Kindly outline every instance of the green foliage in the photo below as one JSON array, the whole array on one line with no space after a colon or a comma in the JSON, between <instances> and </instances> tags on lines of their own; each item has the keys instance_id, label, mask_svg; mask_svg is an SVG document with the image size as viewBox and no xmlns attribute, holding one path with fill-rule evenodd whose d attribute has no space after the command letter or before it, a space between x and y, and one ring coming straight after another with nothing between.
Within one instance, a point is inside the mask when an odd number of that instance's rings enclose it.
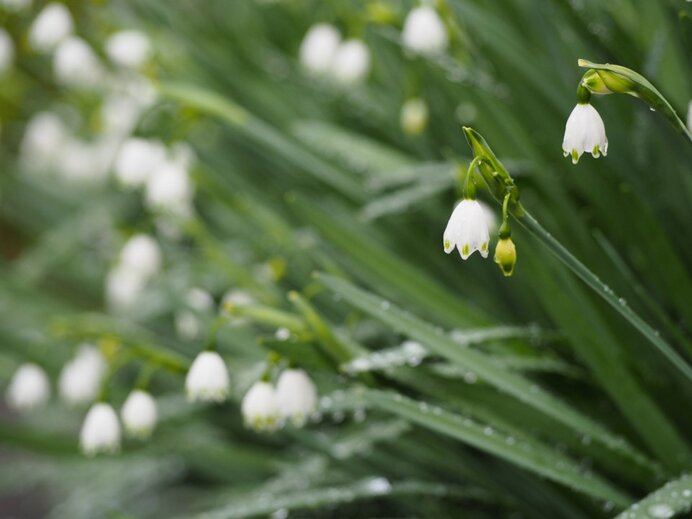
<instances>
[{"instance_id":1,"label":"green foliage","mask_svg":"<svg viewBox=\"0 0 692 519\"><path fill-rule=\"evenodd\" d=\"M17 516L82 517L571 517L667 517L688 512L691 506L692 434L692 304L690 218L692 149L684 123L692 86L689 63L691 6L676 1L439 0L435 3L451 36L449 50L427 59L403 49L400 32L413 0L210 0L122 0L108 3L68 1L78 35L90 43L112 73L104 48L107 36L122 28L139 29L150 38L154 55L139 72L151 81L158 97L137 121L133 136L190 144L196 156L190 169L195 192L190 219L166 219L149 209L140 191L124 189L111 175L100 183L61 179L55 162L44 172L31 171L21 148L28 121L38 112L55 111L82 140L97 141L104 131L103 98L112 85L88 92L56 84L50 58L32 49L27 32L43 2L17 13L0 7L0 23L15 43L15 64L0 76L0 383L3 392L20 363L38 362L52 379L53 397L48 406L23 415L3 407L0 428L0 507ZM117 411L133 387L146 384L159 404L159 424L148 441L125 439L119 454L85 459L79 451L79 431L87 409L62 403L56 394L60 371L81 342L96 343L113 364L106 395ZM512 179L510 214L517 261L513 276L506 279L492 261L497 231L491 232L491 258L445 256L441 239L471 159L486 155L476 193L500 218L506 175ZM319 420L260 434L244 427L240 404L245 391L264 374L270 377L289 364L307 371L320 392ZM592 96L610 138L607 157L572 164L560 151L564 125L584 71L580 66L626 77L644 103L618 95ZM345 37L364 40L373 63L366 82L345 86L305 73L298 59L302 36L317 22L333 23ZM119 313L105 303L105 283L128 236L151 233L161 246L163 262L134 307ZM213 346L226 361L231 379L231 398L218 406L185 401L185 373L200 350ZM190 287L201 287L213 296L213 308L193 311L200 328L191 340L180 333L178 321ZM431 113L426 130L416 137L400 128L400 107L411 97L424 99ZM252 301L223 300L230 288Z\"/></svg>"}]
</instances>

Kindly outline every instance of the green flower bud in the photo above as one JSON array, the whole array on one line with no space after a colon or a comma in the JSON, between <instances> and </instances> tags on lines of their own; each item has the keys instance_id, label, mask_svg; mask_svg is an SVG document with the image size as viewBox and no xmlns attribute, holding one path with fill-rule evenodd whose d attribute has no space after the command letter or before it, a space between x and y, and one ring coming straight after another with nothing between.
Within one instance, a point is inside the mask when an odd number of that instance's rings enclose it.
<instances>
[{"instance_id":1,"label":"green flower bud","mask_svg":"<svg viewBox=\"0 0 692 519\"><path fill-rule=\"evenodd\" d=\"M508 277L512 275L515 267L517 258L515 245L511 238L507 237L499 240L496 246L494 260L498 265L505 276Z\"/></svg>"},{"instance_id":2,"label":"green flower bud","mask_svg":"<svg viewBox=\"0 0 692 519\"><path fill-rule=\"evenodd\" d=\"M580 84L587 89L593 94L602 95L612 94L613 92L606 85L596 70L591 69L585 73Z\"/></svg>"}]
</instances>

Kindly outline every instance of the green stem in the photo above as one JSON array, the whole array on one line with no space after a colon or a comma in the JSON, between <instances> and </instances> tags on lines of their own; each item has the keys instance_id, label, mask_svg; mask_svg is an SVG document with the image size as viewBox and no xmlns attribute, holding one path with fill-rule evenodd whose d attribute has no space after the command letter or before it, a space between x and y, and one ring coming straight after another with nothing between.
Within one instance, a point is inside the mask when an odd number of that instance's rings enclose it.
<instances>
[{"instance_id":1,"label":"green stem","mask_svg":"<svg viewBox=\"0 0 692 519\"><path fill-rule=\"evenodd\" d=\"M473 200L475 197L475 186L472 191L473 192L469 191L469 186L472 185L471 180L474 168L475 168L482 162L482 158L478 156L475 156L470 163L464 181L463 194L464 198Z\"/></svg>"},{"instance_id":2,"label":"green stem","mask_svg":"<svg viewBox=\"0 0 692 519\"><path fill-rule=\"evenodd\" d=\"M553 254L628 321L641 333L688 379L692 381L692 369L680 355L660 336L659 332L655 330L630 308L623 299L619 298L609 286L605 284L546 230L542 227L538 221L524 209L522 215L516 219L548 247Z\"/></svg>"}]
</instances>

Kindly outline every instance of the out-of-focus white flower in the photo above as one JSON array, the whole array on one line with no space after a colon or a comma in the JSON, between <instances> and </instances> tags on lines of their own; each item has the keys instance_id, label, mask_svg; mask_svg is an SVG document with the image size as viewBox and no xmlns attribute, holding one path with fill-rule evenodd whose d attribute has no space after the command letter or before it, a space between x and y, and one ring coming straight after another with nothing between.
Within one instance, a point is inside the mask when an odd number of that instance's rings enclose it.
<instances>
[{"instance_id":1,"label":"out-of-focus white flower","mask_svg":"<svg viewBox=\"0 0 692 519\"><path fill-rule=\"evenodd\" d=\"M102 380L105 375L107 366L105 360L97 348L89 345L83 345L73 359L66 363L61 372L58 383L60 396L69 403L74 404L88 403L94 401L98 395Z\"/></svg>"},{"instance_id":2,"label":"out-of-focus white flower","mask_svg":"<svg viewBox=\"0 0 692 519\"><path fill-rule=\"evenodd\" d=\"M133 390L129 395L122 407L121 412L121 417L126 433L130 436L142 439L149 437L157 423L158 415L156 402L150 393L142 390Z\"/></svg>"},{"instance_id":3,"label":"out-of-focus white flower","mask_svg":"<svg viewBox=\"0 0 692 519\"><path fill-rule=\"evenodd\" d=\"M166 158L166 150L162 143L158 141L139 138L130 138L124 142L117 156L115 164L115 175L122 185L129 187L138 187L144 185L156 169L163 164Z\"/></svg>"},{"instance_id":4,"label":"out-of-focus white flower","mask_svg":"<svg viewBox=\"0 0 692 519\"><path fill-rule=\"evenodd\" d=\"M181 164L168 160L155 169L147 181L145 195L146 204L152 210L182 216L190 215L193 189L187 170Z\"/></svg>"},{"instance_id":5,"label":"out-of-focus white flower","mask_svg":"<svg viewBox=\"0 0 692 519\"><path fill-rule=\"evenodd\" d=\"M57 45L71 34L73 29L73 21L69 11L63 4L54 2L46 5L36 18L31 26L29 34L29 41L32 47L39 51L46 52L52 51Z\"/></svg>"},{"instance_id":6,"label":"out-of-focus white flower","mask_svg":"<svg viewBox=\"0 0 692 519\"><path fill-rule=\"evenodd\" d=\"M149 59L151 52L150 42L145 34L139 31L133 30L125 30L112 34L107 41L105 47L106 53L112 62L123 67L138 68Z\"/></svg>"},{"instance_id":7,"label":"out-of-focus white flower","mask_svg":"<svg viewBox=\"0 0 692 519\"><path fill-rule=\"evenodd\" d=\"M361 40L351 39L339 45L333 59L331 71L334 79L340 83L347 84L357 83L363 80L368 74L370 67L370 54L367 46Z\"/></svg>"},{"instance_id":8,"label":"out-of-focus white flower","mask_svg":"<svg viewBox=\"0 0 692 519\"><path fill-rule=\"evenodd\" d=\"M20 150L22 162L30 169L42 170L54 167L62 151L67 138L67 130L63 122L56 114L49 112L39 112L32 116L26 128Z\"/></svg>"},{"instance_id":9,"label":"out-of-focus white flower","mask_svg":"<svg viewBox=\"0 0 692 519\"><path fill-rule=\"evenodd\" d=\"M33 0L0 0L0 8L10 12L18 12L26 9L31 6Z\"/></svg>"},{"instance_id":10,"label":"out-of-focus white flower","mask_svg":"<svg viewBox=\"0 0 692 519\"><path fill-rule=\"evenodd\" d=\"M93 405L89 410L83 423L80 435L80 444L82 452L87 456L91 457L98 453L114 453L118 451L120 447L121 433L118 418L113 408L108 404L100 402Z\"/></svg>"},{"instance_id":11,"label":"out-of-focus white flower","mask_svg":"<svg viewBox=\"0 0 692 519\"><path fill-rule=\"evenodd\" d=\"M242 399L241 409L244 421L247 426L259 431L269 431L275 429L279 423L279 413L278 409L277 396L273 386L268 382L259 381L254 383Z\"/></svg>"},{"instance_id":12,"label":"out-of-focus white flower","mask_svg":"<svg viewBox=\"0 0 692 519\"><path fill-rule=\"evenodd\" d=\"M255 300L253 296L245 290L232 288L227 291L222 298L221 303L221 311L223 312L228 306L238 306L251 305L255 303Z\"/></svg>"},{"instance_id":13,"label":"out-of-focus white flower","mask_svg":"<svg viewBox=\"0 0 692 519\"><path fill-rule=\"evenodd\" d=\"M289 419L297 426L301 426L315 413L317 405L317 391L315 385L307 374L302 369L286 369L281 374L277 382L276 392L279 412L282 418Z\"/></svg>"},{"instance_id":14,"label":"out-of-focus white flower","mask_svg":"<svg viewBox=\"0 0 692 519\"><path fill-rule=\"evenodd\" d=\"M97 183L105 180L109 165L112 158L112 152L105 141L88 142L68 137L62 142L62 149L58 151L57 164L56 162L57 171L63 179L72 182L80 182Z\"/></svg>"},{"instance_id":15,"label":"out-of-focus white flower","mask_svg":"<svg viewBox=\"0 0 692 519\"><path fill-rule=\"evenodd\" d=\"M489 233L487 217L481 205L475 200L464 199L455 208L444 231L443 240L444 251L449 255L456 246L463 260L468 258L477 249L484 259L488 256Z\"/></svg>"},{"instance_id":16,"label":"out-of-focus white flower","mask_svg":"<svg viewBox=\"0 0 692 519\"><path fill-rule=\"evenodd\" d=\"M329 72L335 55L339 46L341 39L340 33L334 26L324 23L319 23L311 27L306 34L301 44L299 52L301 65L309 72L315 74L324 74Z\"/></svg>"},{"instance_id":17,"label":"out-of-focus white flower","mask_svg":"<svg viewBox=\"0 0 692 519\"><path fill-rule=\"evenodd\" d=\"M415 53L427 56L433 56L441 54L447 49L448 43L448 37L446 29L438 14L432 7L427 6L423 6L414 9L409 13L405 21L402 34L402 42L407 49Z\"/></svg>"},{"instance_id":18,"label":"out-of-focus white flower","mask_svg":"<svg viewBox=\"0 0 692 519\"><path fill-rule=\"evenodd\" d=\"M213 299L209 293L199 288L191 288L186 295L185 300L187 308L176 313L175 322L177 332L180 337L186 340L192 340L198 337L202 325L199 314L204 313L209 313L212 309L214 304Z\"/></svg>"},{"instance_id":19,"label":"out-of-focus white flower","mask_svg":"<svg viewBox=\"0 0 692 519\"><path fill-rule=\"evenodd\" d=\"M579 159L584 152L591 153L594 158L598 158L601 154L607 156L608 142L603 121L596 109L589 103L578 103L571 113L566 123L564 136L562 146L564 157L571 156L573 164L577 164Z\"/></svg>"},{"instance_id":20,"label":"out-of-focus white flower","mask_svg":"<svg viewBox=\"0 0 692 519\"><path fill-rule=\"evenodd\" d=\"M56 49L53 61L54 74L57 82L66 86L81 88L93 88L101 84L104 77L104 71L101 64L89 44L80 38L71 36L61 42Z\"/></svg>"},{"instance_id":21,"label":"out-of-focus white flower","mask_svg":"<svg viewBox=\"0 0 692 519\"><path fill-rule=\"evenodd\" d=\"M173 162L178 164L185 169L190 169L196 160L196 155L194 150L187 142L177 142L170 145L170 157Z\"/></svg>"},{"instance_id":22,"label":"out-of-focus white flower","mask_svg":"<svg viewBox=\"0 0 692 519\"><path fill-rule=\"evenodd\" d=\"M14 44L9 34L4 29L0 28L0 74L1 74L11 67L14 57Z\"/></svg>"},{"instance_id":23,"label":"out-of-focus white flower","mask_svg":"<svg viewBox=\"0 0 692 519\"><path fill-rule=\"evenodd\" d=\"M46 403L50 397L50 383L48 377L43 369L39 366L33 363L25 363L20 366L14 374L7 388L6 395L6 399L8 406L18 411L25 411L33 409Z\"/></svg>"},{"instance_id":24,"label":"out-of-focus white flower","mask_svg":"<svg viewBox=\"0 0 692 519\"><path fill-rule=\"evenodd\" d=\"M429 111L426 102L420 98L412 98L405 101L401 108L400 117L400 124L403 131L408 135L414 136L422 134L428 124Z\"/></svg>"},{"instance_id":25,"label":"out-of-focus white flower","mask_svg":"<svg viewBox=\"0 0 692 519\"><path fill-rule=\"evenodd\" d=\"M198 355L191 365L186 377L186 392L189 401L213 401L220 402L226 400L229 390L229 378L227 368L223 360L218 353L210 351L204 351Z\"/></svg>"},{"instance_id":26,"label":"out-of-focus white flower","mask_svg":"<svg viewBox=\"0 0 692 519\"><path fill-rule=\"evenodd\" d=\"M120 255L120 262L122 266L139 272L143 277L147 278L157 273L160 269L162 261L160 247L154 238L145 234L136 234L131 237L122 248Z\"/></svg>"},{"instance_id":27,"label":"out-of-focus white flower","mask_svg":"<svg viewBox=\"0 0 692 519\"><path fill-rule=\"evenodd\" d=\"M146 285L146 280L142 275L140 271L127 266L119 265L110 270L106 278L105 289L105 297L107 305L110 309L116 312L127 311L133 308L135 304L139 299Z\"/></svg>"},{"instance_id":28,"label":"out-of-focus white flower","mask_svg":"<svg viewBox=\"0 0 692 519\"><path fill-rule=\"evenodd\" d=\"M122 139L133 131L142 113L142 107L140 101L128 95L116 92L107 94L102 104L101 108L102 130L104 134L109 135L116 136Z\"/></svg>"}]
</instances>

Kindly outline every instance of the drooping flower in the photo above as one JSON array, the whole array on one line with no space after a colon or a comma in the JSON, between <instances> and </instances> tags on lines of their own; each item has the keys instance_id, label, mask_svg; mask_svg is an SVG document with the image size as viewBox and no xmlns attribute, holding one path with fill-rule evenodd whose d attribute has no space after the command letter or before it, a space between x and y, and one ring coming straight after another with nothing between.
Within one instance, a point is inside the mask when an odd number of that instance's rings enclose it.
<instances>
[{"instance_id":1,"label":"drooping flower","mask_svg":"<svg viewBox=\"0 0 692 519\"><path fill-rule=\"evenodd\" d=\"M341 40L341 36L338 30L334 26L324 23L319 23L311 27L306 34L301 44L299 53L301 65L310 73L315 74L323 74L328 73L330 69Z\"/></svg>"},{"instance_id":2,"label":"drooping flower","mask_svg":"<svg viewBox=\"0 0 692 519\"><path fill-rule=\"evenodd\" d=\"M187 169L181 163L168 160L157 167L148 179L146 184L145 201L149 209L179 216L186 216L190 214L193 194L193 189Z\"/></svg>"},{"instance_id":3,"label":"drooping flower","mask_svg":"<svg viewBox=\"0 0 692 519\"><path fill-rule=\"evenodd\" d=\"M331 71L334 79L338 82L344 84L353 84L362 81L368 74L370 67L370 54L367 46L361 40L351 39L339 45L333 58Z\"/></svg>"},{"instance_id":4,"label":"drooping flower","mask_svg":"<svg viewBox=\"0 0 692 519\"><path fill-rule=\"evenodd\" d=\"M166 155L166 150L162 143L158 141L139 138L130 138L123 143L117 155L114 167L115 176L122 185L128 187L139 187L144 185L156 169L165 161Z\"/></svg>"},{"instance_id":5,"label":"drooping flower","mask_svg":"<svg viewBox=\"0 0 692 519\"><path fill-rule=\"evenodd\" d=\"M100 84L104 76L103 68L92 48L82 39L74 36L70 36L61 42L56 49L53 62L53 70L57 82L63 85L79 88L92 88Z\"/></svg>"},{"instance_id":6,"label":"drooping flower","mask_svg":"<svg viewBox=\"0 0 692 519\"><path fill-rule=\"evenodd\" d=\"M14 58L14 44L9 34L5 30L0 28L0 74L1 74L11 67Z\"/></svg>"},{"instance_id":7,"label":"drooping flower","mask_svg":"<svg viewBox=\"0 0 692 519\"><path fill-rule=\"evenodd\" d=\"M317 391L315 385L307 374L302 369L286 369L281 374L277 382L276 393L278 408L280 414L283 419L289 419L297 426L301 426L315 413L317 406Z\"/></svg>"},{"instance_id":8,"label":"drooping flower","mask_svg":"<svg viewBox=\"0 0 692 519\"><path fill-rule=\"evenodd\" d=\"M68 131L62 120L55 114L51 112L39 112L32 116L26 127L21 146L21 161L28 169L44 171L55 167L64 149L64 145L67 140Z\"/></svg>"},{"instance_id":9,"label":"drooping flower","mask_svg":"<svg viewBox=\"0 0 692 519\"><path fill-rule=\"evenodd\" d=\"M133 30L124 30L115 33L108 38L105 48L106 53L112 62L121 66L136 69L145 63L151 54L151 48L150 43L146 35L139 31Z\"/></svg>"},{"instance_id":10,"label":"drooping flower","mask_svg":"<svg viewBox=\"0 0 692 519\"><path fill-rule=\"evenodd\" d=\"M488 224L488 219L482 207L478 201L465 199L458 204L451 215L443 236L444 251L449 255L456 246L461 256L465 261L476 249L484 259L488 256L489 235Z\"/></svg>"},{"instance_id":11,"label":"drooping flower","mask_svg":"<svg viewBox=\"0 0 692 519\"><path fill-rule=\"evenodd\" d=\"M152 276L158 272L161 266L161 253L159 245L153 237L145 234L136 234L131 237L122 248L120 255L120 262L123 267L137 271L145 278Z\"/></svg>"},{"instance_id":12,"label":"drooping flower","mask_svg":"<svg viewBox=\"0 0 692 519\"><path fill-rule=\"evenodd\" d=\"M562 146L564 157L571 156L573 164L577 164L578 160L584 152L591 153L594 158L598 158L600 155L607 156L608 142L603 121L596 109L589 103L578 103L572 111L566 123L564 136Z\"/></svg>"},{"instance_id":13,"label":"drooping flower","mask_svg":"<svg viewBox=\"0 0 692 519\"><path fill-rule=\"evenodd\" d=\"M158 420L158 414L156 402L150 393L145 391L136 389L131 392L127 398L121 410L121 417L126 432L129 436L144 439L150 436Z\"/></svg>"},{"instance_id":14,"label":"drooping flower","mask_svg":"<svg viewBox=\"0 0 692 519\"><path fill-rule=\"evenodd\" d=\"M412 52L426 56L433 56L441 54L447 49L448 43L448 35L445 27L437 12L432 7L426 6L421 6L410 11L405 21L402 34L402 40L404 47Z\"/></svg>"},{"instance_id":15,"label":"drooping flower","mask_svg":"<svg viewBox=\"0 0 692 519\"><path fill-rule=\"evenodd\" d=\"M138 270L122 265L118 265L107 273L105 288L105 298L108 308L116 312L125 312L133 308L136 302L139 300L146 285L146 280Z\"/></svg>"},{"instance_id":16,"label":"drooping flower","mask_svg":"<svg viewBox=\"0 0 692 519\"><path fill-rule=\"evenodd\" d=\"M60 396L70 404L80 404L93 402L98 395L101 383L106 371L107 366L104 358L97 348L91 345L86 344L81 346L74 358L65 364L59 377L58 385Z\"/></svg>"},{"instance_id":17,"label":"drooping flower","mask_svg":"<svg viewBox=\"0 0 692 519\"><path fill-rule=\"evenodd\" d=\"M70 35L73 29L73 21L69 11L64 4L54 2L46 5L36 18L31 26L29 34L29 42L33 48L42 52L49 52L56 48L58 44Z\"/></svg>"},{"instance_id":18,"label":"drooping flower","mask_svg":"<svg viewBox=\"0 0 692 519\"><path fill-rule=\"evenodd\" d=\"M405 101L401 108L400 117L400 124L403 131L408 135L414 136L419 135L424 132L428 122L429 112L426 102L420 98L412 98Z\"/></svg>"},{"instance_id":19,"label":"drooping flower","mask_svg":"<svg viewBox=\"0 0 692 519\"><path fill-rule=\"evenodd\" d=\"M89 410L83 423L80 435L80 444L82 452L87 456L91 457L99 453L114 453L118 451L120 447L121 433L120 426L117 415L111 405L101 402L93 405Z\"/></svg>"},{"instance_id":20,"label":"drooping flower","mask_svg":"<svg viewBox=\"0 0 692 519\"><path fill-rule=\"evenodd\" d=\"M241 409L244 421L247 426L259 431L269 431L274 429L278 426L279 418L277 395L275 390L271 383L262 381L258 381L251 387L245 395L242 401Z\"/></svg>"},{"instance_id":21,"label":"drooping flower","mask_svg":"<svg viewBox=\"0 0 692 519\"><path fill-rule=\"evenodd\" d=\"M50 383L48 377L43 369L39 366L33 363L25 363L20 366L14 374L6 391L6 399L8 406L18 411L29 411L46 403L50 397Z\"/></svg>"},{"instance_id":22,"label":"drooping flower","mask_svg":"<svg viewBox=\"0 0 692 519\"><path fill-rule=\"evenodd\" d=\"M218 353L210 351L204 351L199 354L193 362L186 376L186 392L189 401L213 401L220 402L226 400L229 392L229 378L227 368L222 358Z\"/></svg>"}]
</instances>

